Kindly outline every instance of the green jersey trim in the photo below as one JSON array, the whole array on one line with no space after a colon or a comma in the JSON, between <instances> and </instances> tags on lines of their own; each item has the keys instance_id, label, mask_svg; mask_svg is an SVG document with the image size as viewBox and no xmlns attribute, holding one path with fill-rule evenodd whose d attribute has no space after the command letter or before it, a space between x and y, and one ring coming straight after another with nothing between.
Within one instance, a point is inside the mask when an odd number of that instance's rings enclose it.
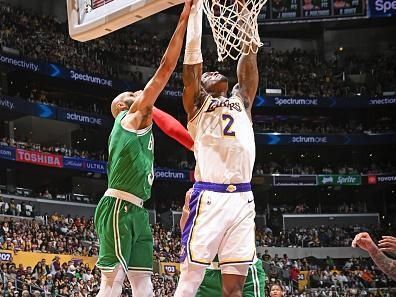
<instances>
[{"instance_id":1,"label":"green jersey trim","mask_svg":"<svg viewBox=\"0 0 396 297\"><path fill-rule=\"evenodd\" d=\"M249 268L251 272L252 276L253 285L254 289L254 296L257 297L261 297L260 290L260 284L258 276L257 269L255 265L251 265Z\"/></svg>"},{"instance_id":2,"label":"green jersey trim","mask_svg":"<svg viewBox=\"0 0 396 297\"><path fill-rule=\"evenodd\" d=\"M116 256L122 265L125 271L129 270L127 268L128 266L126 261L122 254L121 247L120 235L118 225L119 227L119 214L121 206L121 201L123 200L117 199L115 204L113 216L113 230L115 238L115 250Z\"/></svg>"}]
</instances>

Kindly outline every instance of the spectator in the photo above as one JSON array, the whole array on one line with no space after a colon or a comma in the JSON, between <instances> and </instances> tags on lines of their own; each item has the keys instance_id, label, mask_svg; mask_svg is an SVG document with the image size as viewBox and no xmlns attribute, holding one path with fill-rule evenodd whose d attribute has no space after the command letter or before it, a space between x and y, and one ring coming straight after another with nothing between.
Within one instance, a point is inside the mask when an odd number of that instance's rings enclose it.
<instances>
[{"instance_id":1,"label":"spectator","mask_svg":"<svg viewBox=\"0 0 396 297\"><path fill-rule=\"evenodd\" d=\"M7 214L14 216L18 215L17 206L14 199L11 199L10 201L9 208L7 212Z\"/></svg>"}]
</instances>

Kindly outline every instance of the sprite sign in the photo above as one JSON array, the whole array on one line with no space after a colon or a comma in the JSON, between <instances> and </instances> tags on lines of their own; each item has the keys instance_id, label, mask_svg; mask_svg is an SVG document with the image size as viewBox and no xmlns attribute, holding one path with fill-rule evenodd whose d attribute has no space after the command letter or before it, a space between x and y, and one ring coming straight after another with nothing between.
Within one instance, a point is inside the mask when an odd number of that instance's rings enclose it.
<instances>
[{"instance_id":1,"label":"sprite sign","mask_svg":"<svg viewBox=\"0 0 396 297\"><path fill-rule=\"evenodd\" d=\"M359 175L318 175L317 178L317 184L320 185L337 185L354 186L361 185L361 176Z\"/></svg>"}]
</instances>

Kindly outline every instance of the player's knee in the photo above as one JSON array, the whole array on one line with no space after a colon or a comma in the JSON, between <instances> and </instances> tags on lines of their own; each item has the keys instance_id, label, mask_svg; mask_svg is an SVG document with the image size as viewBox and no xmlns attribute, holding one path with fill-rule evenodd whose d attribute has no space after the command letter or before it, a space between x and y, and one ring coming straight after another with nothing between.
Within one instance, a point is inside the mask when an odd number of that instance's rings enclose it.
<instances>
[{"instance_id":1,"label":"player's knee","mask_svg":"<svg viewBox=\"0 0 396 297\"><path fill-rule=\"evenodd\" d=\"M102 272L100 290L97 296L100 297L117 297L121 295L122 291L122 287L125 276L125 273L121 265L119 265L111 272Z\"/></svg>"},{"instance_id":2,"label":"player's knee","mask_svg":"<svg viewBox=\"0 0 396 297\"><path fill-rule=\"evenodd\" d=\"M224 282L223 280L222 289L222 296L225 297L242 297L243 290L244 284L244 278L243 280L239 280L231 282Z\"/></svg>"},{"instance_id":3,"label":"player's knee","mask_svg":"<svg viewBox=\"0 0 396 297\"><path fill-rule=\"evenodd\" d=\"M134 296L143 297L152 297L153 295L153 287L151 279L152 272L137 272L129 271L127 275L132 287L132 292Z\"/></svg>"},{"instance_id":4,"label":"player's knee","mask_svg":"<svg viewBox=\"0 0 396 297\"><path fill-rule=\"evenodd\" d=\"M243 289L246 277L242 275L228 274L222 274L222 296L225 297L242 297Z\"/></svg>"},{"instance_id":5,"label":"player's knee","mask_svg":"<svg viewBox=\"0 0 396 297\"><path fill-rule=\"evenodd\" d=\"M196 265L192 265L186 262L181 265L181 274L177 289L176 290L175 297L188 297L195 296L202 281L204 277L205 273L205 267Z\"/></svg>"},{"instance_id":6,"label":"player's knee","mask_svg":"<svg viewBox=\"0 0 396 297\"><path fill-rule=\"evenodd\" d=\"M223 297L242 297L243 289L247 274L249 265L238 265L234 266L222 266L222 287Z\"/></svg>"}]
</instances>

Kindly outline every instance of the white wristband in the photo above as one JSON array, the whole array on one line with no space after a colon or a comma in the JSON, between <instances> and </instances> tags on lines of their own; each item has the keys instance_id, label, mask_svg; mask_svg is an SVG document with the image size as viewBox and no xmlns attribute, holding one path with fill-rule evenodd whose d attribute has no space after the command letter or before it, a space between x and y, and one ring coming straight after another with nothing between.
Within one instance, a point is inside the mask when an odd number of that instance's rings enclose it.
<instances>
[{"instance_id":1,"label":"white wristband","mask_svg":"<svg viewBox=\"0 0 396 297\"><path fill-rule=\"evenodd\" d=\"M192 65L199 64L203 62L203 58L202 54L200 50L196 51L198 52L185 52L183 64Z\"/></svg>"},{"instance_id":2,"label":"white wristband","mask_svg":"<svg viewBox=\"0 0 396 297\"><path fill-rule=\"evenodd\" d=\"M203 59L201 51L202 27L203 10L202 3L203 5L203 0L198 0L192 9L189 17L187 31L186 41L186 45L184 59L184 64L188 64L190 65L202 63Z\"/></svg>"}]
</instances>

